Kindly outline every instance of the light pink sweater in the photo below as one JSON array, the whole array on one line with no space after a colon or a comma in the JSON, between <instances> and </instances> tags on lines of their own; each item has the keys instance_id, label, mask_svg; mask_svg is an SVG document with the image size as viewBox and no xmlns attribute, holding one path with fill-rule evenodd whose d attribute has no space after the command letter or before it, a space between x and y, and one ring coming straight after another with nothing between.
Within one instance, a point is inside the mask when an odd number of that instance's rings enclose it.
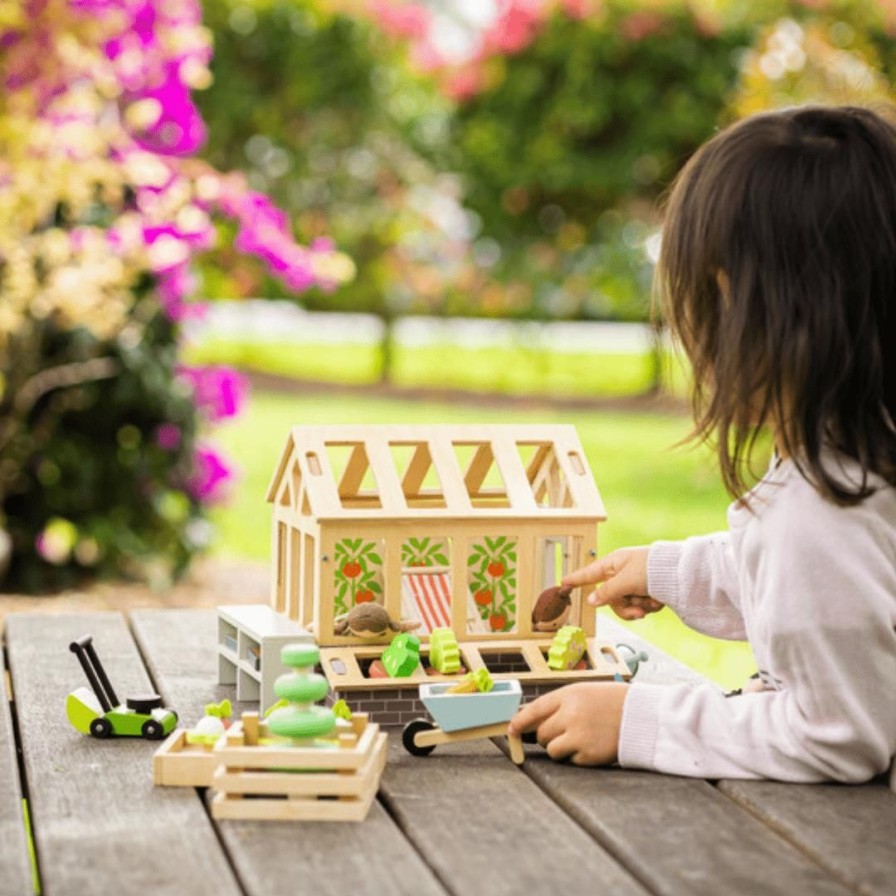
<instances>
[{"instance_id":1,"label":"light pink sweater","mask_svg":"<svg viewBox=\"0 0 896 896\"><path fill-rule=\"evenodd\" d=\"M768 474L752 493L753 513L735 503L728 510L729 532L651 545L648 560L648 591L669 606L691 627L711 636L749 641L767 690L727 698L712 684L664 686L634 683L625 700L618 759L623 766L707 778L766 778L787 781L826 781L861 782L887 770L896 754L896 488L884 487L856 507L843 508L823 499L787 460Z\"/></svg>"}]
</instances>

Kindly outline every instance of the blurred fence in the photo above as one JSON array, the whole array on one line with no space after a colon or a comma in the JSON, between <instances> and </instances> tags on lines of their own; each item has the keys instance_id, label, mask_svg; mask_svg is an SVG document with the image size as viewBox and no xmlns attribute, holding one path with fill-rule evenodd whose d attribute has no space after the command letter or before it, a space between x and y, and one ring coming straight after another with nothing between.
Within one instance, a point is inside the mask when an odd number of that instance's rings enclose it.
<instances>
[{"instance_id":1,"label":"blurred fence","mask_svg":"<svg viewBox=\"0 0 896 896\"><path fill-rule=\"evenodd\" d=\"M397 318L392 327L392 339L398 345L410 348L450 345L472 348L488 348L521 346L559 352L596 352L642 355L653 351L653 331L649 325L640 323L576 321L518 321L503 319L452 318L413 315ZM262 343L292 341L299 343L379 345L386 335L386 325L380 317L370 314L308 311L289 301L254 299L238 301L219 301L212 303L202 319L189 322L187 337L193 341L214 340Z\"/></svg>"}]
</instances>

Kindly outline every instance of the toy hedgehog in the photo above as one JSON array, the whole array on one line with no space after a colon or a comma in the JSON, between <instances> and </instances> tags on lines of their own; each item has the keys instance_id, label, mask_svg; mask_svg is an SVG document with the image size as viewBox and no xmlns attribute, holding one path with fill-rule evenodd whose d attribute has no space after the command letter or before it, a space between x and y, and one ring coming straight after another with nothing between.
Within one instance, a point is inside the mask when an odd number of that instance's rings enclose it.
<instances>
[{"instance_id":1,"label":"toy hedgehog","mask_svg":"<svg viewBox=\"0 0 896 896\"><path fill-rule=\"evenodd\" d=\"M551 586L543 591L536 600L532 612L532 631L554 632L560 629L566 622L569 616L571 608L571 587L563 586Z\"/></svg>"},{"instance_id":2,"label":"toy hedgehog","mask_svg":"<svg viewBox=\"0 0 896 896\"><path fill-rule=\"evenodd\" d=\"M411 631L421 626L420 621L393 621L384 607L374 602L366 602L354 606L350 611L335 618L333 629L335 635L352 635L363 638L370 639L379 638L385 635L388 631L401 632Z\"/></svg>"}]
</instances>

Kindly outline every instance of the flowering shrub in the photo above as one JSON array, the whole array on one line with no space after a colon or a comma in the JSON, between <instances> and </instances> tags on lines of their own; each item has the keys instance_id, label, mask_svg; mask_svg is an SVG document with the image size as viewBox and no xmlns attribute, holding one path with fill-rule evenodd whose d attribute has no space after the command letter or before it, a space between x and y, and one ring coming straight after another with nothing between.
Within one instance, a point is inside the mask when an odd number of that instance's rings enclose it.
<instances>
[{"instance_id":1,"label":"flowering shrub","mask_svg":"<svg viewBox=\"0 0 896 896\"><path fill-rule=\"evenodd\" d=\"M197 286L194 259L216 246L215 218L231 219L237 248L258 258L294 292L316 285L329 290L352 275L351 263L323 239L307 248L294 242L286 216L237 173L225 175L190 157L204 144L207 131L190 93L209 84L210 38L200 22L199 0L0 0L0 310L0 528L12 538L12 556L5 585L35 590L64 584L87 572L148 577L163 583L184 569L193 553L209 541L204 507L226 494L229 466L204 440L205 426L236 414L244 391L231 370L189 370L178 363L179 323L202 310L192 299Z\"/></svg>"}]
</instances>

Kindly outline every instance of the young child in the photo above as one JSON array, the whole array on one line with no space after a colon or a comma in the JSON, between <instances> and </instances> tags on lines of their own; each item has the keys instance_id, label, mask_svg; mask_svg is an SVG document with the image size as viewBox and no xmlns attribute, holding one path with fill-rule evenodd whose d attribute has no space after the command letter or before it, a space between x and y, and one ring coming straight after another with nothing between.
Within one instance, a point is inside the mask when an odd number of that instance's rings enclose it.
<instances>
[{"instance_id":1,"label":"young child","mask_svg":"<svg viewBox=\"0 0 896 896\"><path fill-rule=\"evenodd\" d=\"M590 683L567 686L524 706L511 724L511 734L533 731L552 757L580 764L609 764L698 777L863 782L887 770L896 752L896 262L896 126L871 111L858 108L802 107L749 118L716 135L689 160L670 193L657 276L667 318L694 368L695 435L716 442L722 475L733 497L726 532L616 551L563 579L564 585L599 586L587 598L592 606L609 605L626 620L669 606L690 626L711 636L750 641L764 687L726 698L715 686ZM744 495L751 453L760 428L771 432L776 452L766 477Z\"/></svg>"}]
</instances>

